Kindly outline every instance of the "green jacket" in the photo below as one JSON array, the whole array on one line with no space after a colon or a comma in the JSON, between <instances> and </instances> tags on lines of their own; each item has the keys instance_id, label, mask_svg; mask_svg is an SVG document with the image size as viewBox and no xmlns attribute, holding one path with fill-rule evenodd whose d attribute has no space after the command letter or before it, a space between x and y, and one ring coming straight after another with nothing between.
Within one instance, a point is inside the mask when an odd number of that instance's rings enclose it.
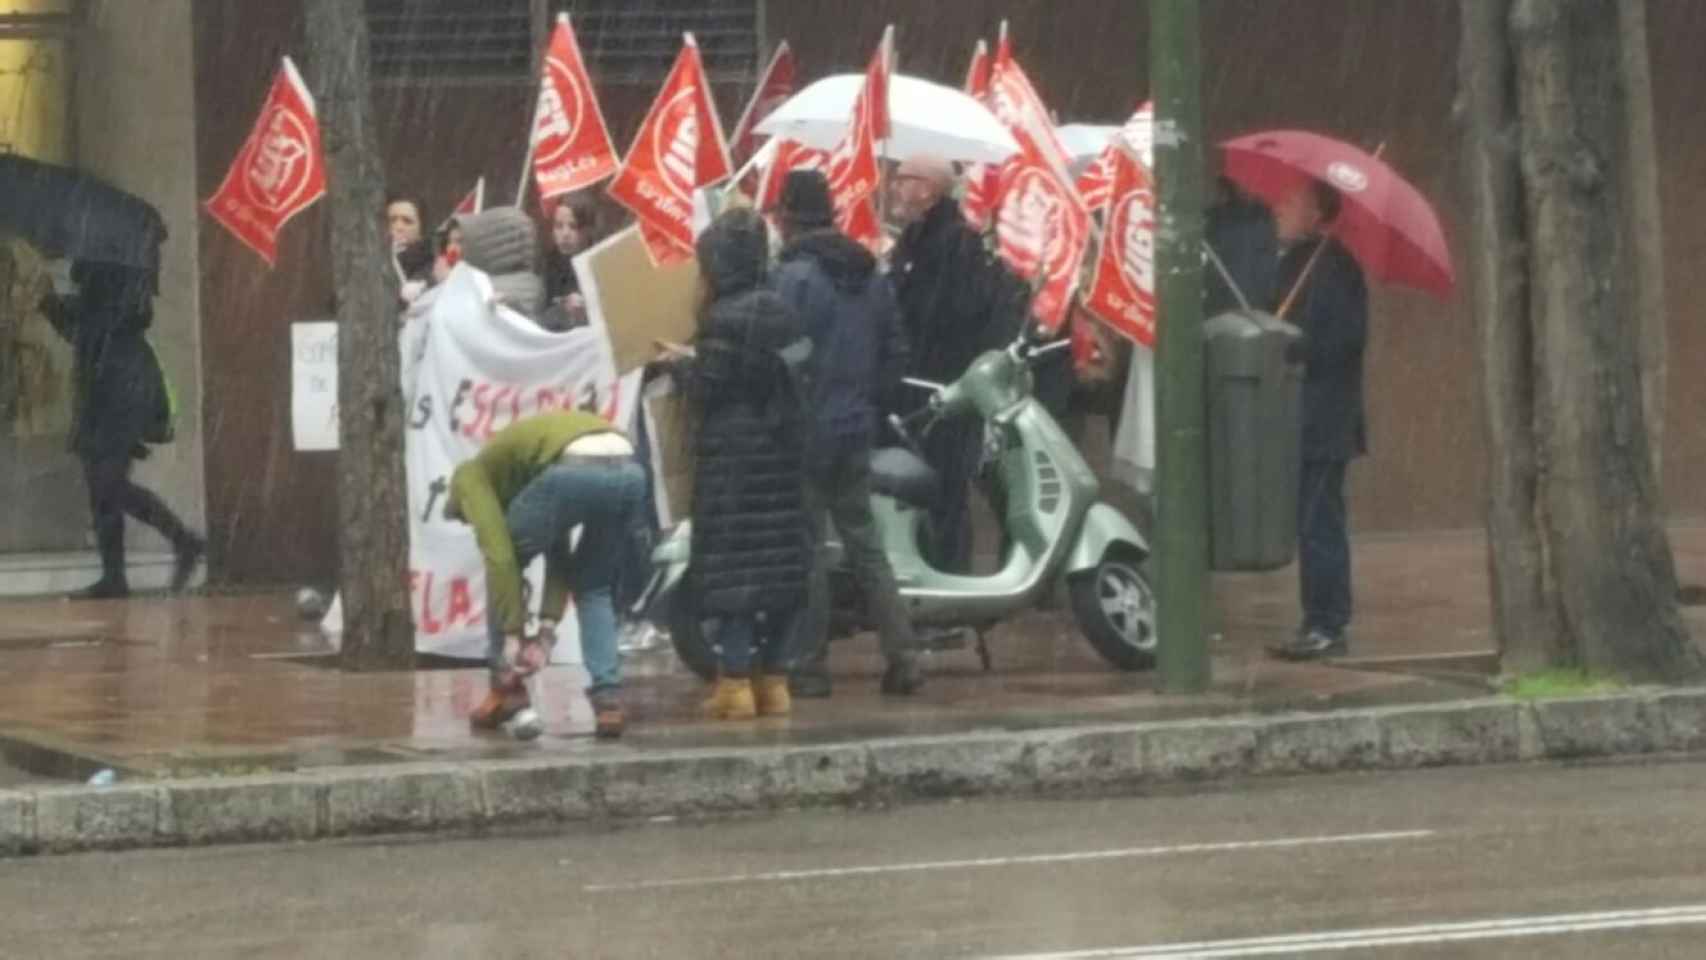
<instances>
[{"instance_id":1,"label":"green jacket","mask_svg":"<svg viewBox=\"0 0 1706 960\"><path fill-rule=\"evenodd\" d=\"M465 520L473 526L487 571L487 616L498 620L505 634L518 634L524 629L526 614L522 604L522 572L507 524L506 511L509 503L534 479L555 463L567 446L581 437L618 431L598 415L577 411L541 414L518 422L493 435L476 457L460 465L453 474L446 510L447 517ZM547 553L546 584L541 609L545 617L560 618L569 594L567 571L562 565L561 550Z\"/></svg>"}]
</instances>

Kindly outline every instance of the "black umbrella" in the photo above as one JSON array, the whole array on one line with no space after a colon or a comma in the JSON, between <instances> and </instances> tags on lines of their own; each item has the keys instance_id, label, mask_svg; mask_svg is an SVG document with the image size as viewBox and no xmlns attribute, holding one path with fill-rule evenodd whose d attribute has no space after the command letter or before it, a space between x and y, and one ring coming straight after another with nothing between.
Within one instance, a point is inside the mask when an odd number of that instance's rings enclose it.
<instances>
[{"instance_id":1,"label":"black umbrella","mask_svg":"<svg viewBox=\"0 0 1706 960\"><path fill-rule=\"evenodd\" d=\"M160 246L168 233L159 211L144 200L79 171L36 161L16 154L0 155L0 231L15 234L49 255L128 266L158 274Z\"/></svg>"}]
</instances>

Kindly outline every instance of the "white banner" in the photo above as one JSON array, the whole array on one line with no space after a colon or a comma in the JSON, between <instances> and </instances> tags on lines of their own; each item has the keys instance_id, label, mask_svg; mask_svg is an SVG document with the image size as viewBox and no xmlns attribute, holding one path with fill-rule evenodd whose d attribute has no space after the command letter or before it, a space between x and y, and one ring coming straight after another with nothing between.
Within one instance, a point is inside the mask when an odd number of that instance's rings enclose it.
<instances>
[{"instance_id":1,"label":"white banner","mask_svg":"<svg viewBox=\"0 0 1706 960\"><path fill-rule=\"evenodd\" d=\"M551 410L580 409L595 412L626 428L637 406L639 371L618 383L605 338L589 327L554 334L493 301L487 276L463 264L410 313L401 337L407 415L405 437L411 544L410 581L417 651L456 657L483 657L486 649L484 564L471 527L442 517L452 471L476 455L491 435L520 420ZM571 607L560 628L555 663L579 663L578 633ZM541 596L543 559L527 570L529 616L536 616ZM322 626L329 635L341 633L342 605L336 601Z\"/></svg>"},{"instance_id":2,"label":"white banner","mask_svg":"<svg viewBox=\"0 0 1706 960\"><path fill-rule=\"evenodd\" d=\"M337 451L339 434L337 401L338 379L338 325L334 322L303 322L291 324L292 366L292 424L294 449L302 452Z\"/></svg>"}]
</instances>

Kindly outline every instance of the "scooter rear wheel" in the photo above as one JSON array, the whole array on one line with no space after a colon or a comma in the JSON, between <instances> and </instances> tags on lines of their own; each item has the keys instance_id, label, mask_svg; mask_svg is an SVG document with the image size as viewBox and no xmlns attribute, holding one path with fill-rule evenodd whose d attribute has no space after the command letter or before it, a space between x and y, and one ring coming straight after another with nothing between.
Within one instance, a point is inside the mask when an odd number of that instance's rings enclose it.
<instances>
[{"instance_id":1,"label":"scooter rear wheel","mask_svg":"<svg viewBox=\"0 0 1706 960\"><path fill-rule=\"evenodd\" d=\"M704 623L689 608L690 604L680 603L671 611L669 624L671 641L679 659L695 674L706 681L716 680L719 670L720 656L718 648L711 642L706 632Z\"/></svg>"},{"instance_id":2,"label":"scooter rear wheel","mask_svg":"<svg viewBox=\"0 0 1706 960\"><path fill-rule=\"evenodd\" d=\"M1127 551L1110 551L1094 569L1072 577L1069 582L1073 612L1082 632L1093 648L1112 665L1121 670L1136 671L1154 668L1157 648L1156 603L1153 589L1143 569L1141 558Z\"/></svg>"}]
</instances>

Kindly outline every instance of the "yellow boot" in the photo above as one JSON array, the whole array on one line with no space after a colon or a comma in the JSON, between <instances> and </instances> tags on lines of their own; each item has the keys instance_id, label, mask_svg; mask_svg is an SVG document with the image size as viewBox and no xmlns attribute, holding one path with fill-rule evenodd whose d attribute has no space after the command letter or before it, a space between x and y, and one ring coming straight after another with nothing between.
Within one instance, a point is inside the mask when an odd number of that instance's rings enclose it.
<instances>
[{"instance_id":1,"label":"yellow boot","mask_svg":"<svg viewBox=\"0 0 1706 960\"><path fill-rule=\"evenodd\" d=\"M722 678L717 681L711 697L703 703L703 711L710 719L737 720L748 720L757 717L757 709L752 682L744 678Z\"/></svg>"},{"instance_id":2,"label":"yellow boot","mask_svg":"<svg viewBox=\"0 0 1706 960\"><path fill-rule=\"evenodd\" d=\"M786 675L756 674L753 679L752 684L758 714L764 716L785 716L791 712L791 696Z\"/></svg>"}]
</instances>

